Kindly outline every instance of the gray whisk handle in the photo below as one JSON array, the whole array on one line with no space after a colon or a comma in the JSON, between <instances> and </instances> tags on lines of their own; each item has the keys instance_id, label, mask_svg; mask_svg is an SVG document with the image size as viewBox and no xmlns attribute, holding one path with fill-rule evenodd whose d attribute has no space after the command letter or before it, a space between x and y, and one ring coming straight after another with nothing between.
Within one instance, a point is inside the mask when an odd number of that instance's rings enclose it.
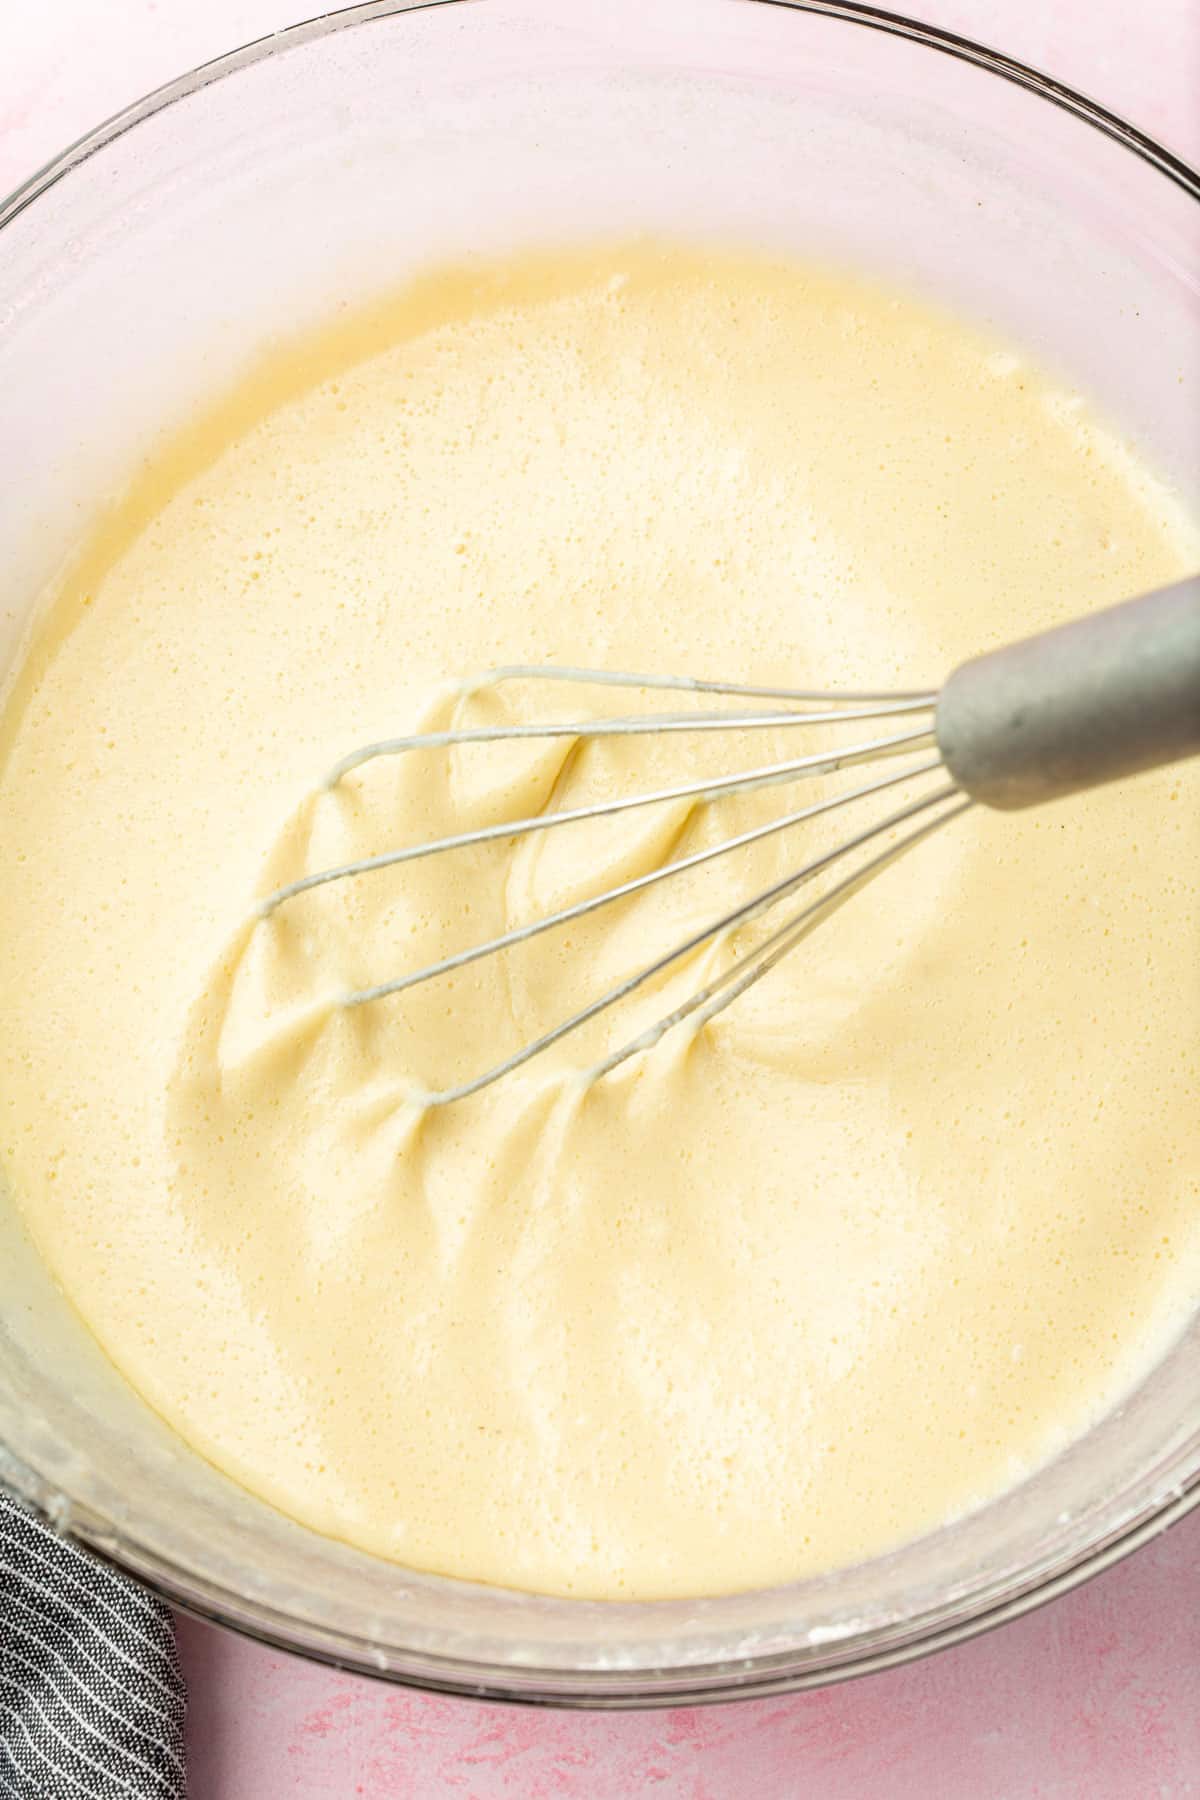
<instances>
[{"instance_id":1,"label":"gray whisk handle","mask_svg":"<svg viewBox=\"0 0 1200 1800\"><path fill-rule=\"evenodd\" d=\"M960 787L977 801L1006 811L1030 806L1200 753L1200 579L1199 575L966 662L945 683L937 704L936 733L943 760Z\"/></svg>"}]
</instances>

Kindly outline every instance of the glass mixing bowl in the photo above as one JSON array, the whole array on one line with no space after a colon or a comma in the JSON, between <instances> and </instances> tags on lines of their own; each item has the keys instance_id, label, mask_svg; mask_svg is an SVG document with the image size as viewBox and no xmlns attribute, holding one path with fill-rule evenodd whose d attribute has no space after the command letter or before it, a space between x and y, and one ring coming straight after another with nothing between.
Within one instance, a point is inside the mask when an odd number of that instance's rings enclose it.
<instances>
[{"instance_id":1,"label":"glass mixing bowl","mask_svg":"<svg viewBox=\"0 0 1200 1800\"><path fill-rule=\"evenodd\" d=\"M96 508L149 443L261 345L437 256L619 229L743 239L863 264L937 297L1023 344L1099 399L1161 469L1195 492L1200 465L1200 181L1163 148L1058 84L976 46L864 6L731 0L446 0L430 6L375 0L255 43L157 92L78 143L0 207L0 569L0 673L16 652L38 595ZM970 1634L1060 1592L1178 1518L1200 1498L1200 1324L1118 1409L1027 1481L980 1510L876 1560L792 1585L695 1602L597 1604L534 1597L406 1571L318 1537L238 1489L173 1436L115 1374L30 1251L11 1208L0 1208L0 1478L61 1526L186 1607L294 1651L433 1688L565 1704L665 1704L813 1685L879 1667Z\"/></svg>"}]
</instances>

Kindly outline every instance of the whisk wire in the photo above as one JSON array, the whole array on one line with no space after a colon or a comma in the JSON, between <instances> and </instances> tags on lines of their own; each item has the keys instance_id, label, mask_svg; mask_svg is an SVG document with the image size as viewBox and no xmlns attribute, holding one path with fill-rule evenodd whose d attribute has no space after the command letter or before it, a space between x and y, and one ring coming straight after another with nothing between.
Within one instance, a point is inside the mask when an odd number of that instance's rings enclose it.
<instances>
[{"instance_id":1,"label":"whisk wire","mask_svg":"<svg viewBox=\"0 0 1200 1800\"><path fill-rule=\"evenodd\" d=\"M352 752L333 767L326 779L325 788L334 789L344 777L370 761L420 750L448 748L468 745L570 738L581 741L602 738L797 727L873 721L932 709L934 702L927 695L888 703L804 712L790 710L639 715L588 720L555 721L544 723L452 728L379 740Z\"/></svg>"},{"instance_id":2,"label":"whisk wire","mask_svg":"<svg viewBox=\"0 0 1200 1800\"><path fill-rule=\"evenodd\" d=\"M937 698L932 690L823 690L757 685L687 675L622 671L561 664L503 664L460 684L461 692L467 696L510 681L537 682L711 694L823 704L831 707L875 701L890 702L898 700L931 701Z\"/></svg>"},{"instance_id":3,"label":"whisk wire","mask_svg":"<svg viewBox=\"0 0 1200 1800\"><path fill-rule=\"evenodd\" d=\"M436 854L509 839L578 822L608 817L649 806L682 801L705 802L799 779L829 774L855 764L929 747L935 739L929 727L776 763L727 777L702 779L627 797L510 820L392 850L307 875L277 889L259 904L260 917L266 918L287 901L327 883L394 867ZM424 746L428 740L416 739L412 747Z\"/></svg>"}]
</instances>

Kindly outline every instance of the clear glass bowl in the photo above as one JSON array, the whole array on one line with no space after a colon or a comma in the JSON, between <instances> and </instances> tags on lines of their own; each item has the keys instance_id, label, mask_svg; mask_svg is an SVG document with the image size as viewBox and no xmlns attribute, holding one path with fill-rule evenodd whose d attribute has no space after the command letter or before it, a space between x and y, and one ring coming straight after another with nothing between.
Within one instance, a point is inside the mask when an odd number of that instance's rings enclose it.
<instances>
[{"instance_id":1,"label":"clear glass bowl","mask_svg":"<svg viewBox=\"0 0 1200 1800\"><path fill-rule=\"evenodd\" d=\"M437 256L610 230L741 237L863 264L944 299L1031 349L1099 398L1164 470L1197 492L1200 463L1200 181L1164 149L1061 86L972 44L867 8L754 0L498 0L420 5L376 0L251 45L168 86L79 142L0 208L0 569L0 672L17 650L39 591L132 459L194 399L229 378L254 347ZM229 1482L172 1435L113 1372L25 1244L11 1208L0 1208L0 1478L63 1526L185 1607L288 1648L403 1681L475 1694L597 1706L676 1703L813 1685L882 1666L972 1633L1060 1592L1178 1518L1200 1498L1200 1325L1194 1328L1122 1407L1038 1473L992 1504L884 1557L795 1585L694 1602L599 1604L540 1598L410 1572L356 1553L294 1525Z\"/></svg>"}]
</instances>

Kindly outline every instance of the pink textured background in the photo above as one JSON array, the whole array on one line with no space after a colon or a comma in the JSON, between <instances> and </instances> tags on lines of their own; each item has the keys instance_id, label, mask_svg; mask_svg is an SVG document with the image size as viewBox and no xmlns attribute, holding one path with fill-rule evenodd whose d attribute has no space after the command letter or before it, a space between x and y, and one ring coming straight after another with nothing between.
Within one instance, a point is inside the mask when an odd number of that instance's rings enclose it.
<instances>
[{"instance_id":1,"label":"pink textured background","mask_svg":"<svg viewBox=\"0 0 1200 1800\"><path fill-rule=\"evenodd\" d=\"M189 1620L179 1625L189 1689L190 1800L620 1800L643 1795L669 1800L1178 1800L1200 1793L1200 1517L1194 1517L1130 1561L1062 1601L998 1633L912 1667L811 1695L704 1710L635 1715L553 1715L404 1693L279 1656ZM0 0L0 193L74 137L134 96L207 57L305 15L305 0L61 0L53 5ZM924 15L1043 67L1105 101L1200 163L1200 4L1191 0L999 0L911 0Z\"/></svg>"}]
</instances>

